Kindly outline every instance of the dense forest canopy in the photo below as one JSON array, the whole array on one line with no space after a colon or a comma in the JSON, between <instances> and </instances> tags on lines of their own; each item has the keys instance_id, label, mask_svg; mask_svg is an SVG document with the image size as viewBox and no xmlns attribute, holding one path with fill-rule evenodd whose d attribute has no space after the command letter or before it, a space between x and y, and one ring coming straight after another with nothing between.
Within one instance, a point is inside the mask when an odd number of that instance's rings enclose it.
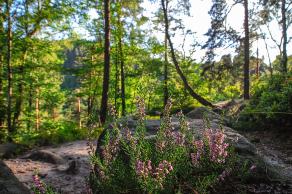
<instances>
[{"instance_id":1,"label":"dense forest canopy","mask_svg":"<svg viewBox=\"0 0 292 194\"><path fill-rule=\"evenodd\" d=\"M242 1L212 1L204 2L203 10L209 15L207 19L209 28L203 37L193 30L201 28L195 23L205 19L192 10L199 10L202 3L184 0L130 1L115 0L108 2L108 9L103 8L106 1L34 0L1 0L0 5L0 75L0 110L1 141L21 138L16 134L38 131L49 131L55 128L84 128L104 121L108 110L107 105L114 106L120 115L132 114L135 108L136 97L144 98L146 105L146 113L150 115L159 115L170 97L173 101L173 110L186 110L201 104L212 107L217 102L225 100L252 96L256 86L269 76L276 74L284 75L290 72L292 67L291 44L292 2L283 0L275 1L264 0ZM240 24L241 28L234 26L234 21ZM232 10L241 11L241 13L236 13Z\"/></svg>"}]
</instances>

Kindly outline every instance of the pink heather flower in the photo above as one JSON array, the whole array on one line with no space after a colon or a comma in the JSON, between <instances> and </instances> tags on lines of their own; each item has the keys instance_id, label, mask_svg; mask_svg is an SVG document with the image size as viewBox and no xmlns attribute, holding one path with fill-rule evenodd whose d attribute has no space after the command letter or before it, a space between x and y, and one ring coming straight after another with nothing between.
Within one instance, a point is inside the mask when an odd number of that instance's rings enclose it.
<instances>
[{"instance_id":1,"label":"pink heather flower","mask_svg":"<svg viewBox=\"0 0 292 194\"><path fill-rule=\"evenodd\" d=\"M141 160L137 160L136 163L135 170L137 175L143 177L148 177L149 175L154 178L158 179L162 179L166 177L166 175L173 171L173 167L170 162L169 162L165 160L157 165L159 166L155 168L153 168L153 167L150 160L149 160L146 162L142 162Z\"/></svg>"},{"instance_id":2,"label":"pink heather flower","mask_svg":"<svg viewBox=\"0 0 292 194\"><path fill-rule=\"evenodd\" d=\"M198 140L194 142L194 144L197 150L203 150L203 148L204 144L202 140Z\"/></svg>"},{"instance_id":3,"label":"pink heather flower","mask_svg":"<svg viewBox=\"0 0 292 194\"><path fill-rule=\"evenodd\" d=\"M196 153L191 153L191 161L194 166L197 166L199 163L199 161L204 150L204 144L202 140L198 140L194 142L195 150L196 148Z\"/></svg>"},{"instance_id":4,"label":"pink heather flower","mask_svg":"<svg viewBox=\"0 0 292 194\"><path fill-rule=\"evenodd\" d=\"M130 142L132 140L132 136L131 132L129 128L126 128L125 134L126 140Z\"/></svg>"},{"instance_id":5,"label":"pink heather flower","mask_svg":"<svg viewBox=\"0 0 292 194\"><path fill-rule=\"evenodd\" d=\"M152 170L151 160L148 160L147 167L149 171L153 171Z\"/></svg>"},{"instance_id":6,"label":"pink heather flower","mask_svg":"<svg viewBox=\"0 0 292 194\"><path fill-rule=\"evenodd\" d=\"M173 133L172 131L172 137L177 145L182 146L184 145L185 141L185 135L178 131L174 131Z\"/></svg>"},{"instance_id":7,"label":"pink heather flower","mask_svg":"<svg viewBox=\"0 0 292 194\"><path fill-rule=\"evenodd\" d=\"M101 151L102 157L103 159L106 164L110 164L111 161L115 158L117 153L118 153L119 149L120 138L118 137L116 137L116 138L109 141L108 144L103 147L102 152Z\"/></svg>"},{"instance_id":8,"label":"pink heather flower","mask_svg":"<svg viewBox=\"0 0 292 194\"><path fill-rule=\"evenodd\" d=\"M220 163L224 163L226 158L228 154L227 149L229 145L226 143L224 143L225 137L224 133L222 131L218 130L207 129L204 135L207 140L209 146L210 152L210 160L214 162Z\"/></svg>"},{"instance_id":9,"label":"pink heather flower","mask_svg":"<svg viewBox=\"0 0 292 194\"><path fill-rule=\"evenodd\" d=\"M143 176L144 172L144 167L145 169L144 163L142 161L138 160L136 163L136 171L137 175Z\"/></svg>"},{"instance_id":10,"label":"pink heather flower","mask_svg":"<svg viewBox=\"0 0 292 194\"><path fill-rule=\"evenodd\" d=\"M250 168L250 171L252 171L256 169L256 165L252 165Z\"/></svg>"},{"instance_id":11,"label":"pink heather flower","mask_svg":"<svg viewBox=\"0 0 292 194\"><path fill-rule=\"evenodd\" d=\"M164 141L158 141L156 144L157 149L162 152L166 146L166 142Z\"/></svg>"},{"instance_id":12,"label":"pink heather flower","mask_svg":"<svg viewBox=\"0 0 292 194\"><path fill-rule=\"evenodd\" d=\"M37 174L36 174L32 176L35 188L40 192L40 193L45 194L46 190L44 185L43 184L40 180Z\"/></svg>"}]
</instances>

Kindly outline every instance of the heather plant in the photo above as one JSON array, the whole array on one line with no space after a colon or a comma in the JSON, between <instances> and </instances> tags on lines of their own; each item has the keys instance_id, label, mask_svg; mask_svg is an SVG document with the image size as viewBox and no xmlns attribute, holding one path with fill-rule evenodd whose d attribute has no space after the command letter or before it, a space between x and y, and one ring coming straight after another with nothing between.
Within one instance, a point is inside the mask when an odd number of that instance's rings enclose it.
<instances>
[{"instance_id":1,"label":"heather plant","mask_svg":"<svg viewBox=\"0 0 292 194\"><path fill-rule=\"evenodd\" d=\"M46 184L41 181L38 175L39 174L35 174L35 176L34 174L32 178L33 180L33 184L31 189L33 194L58 194L58 193L54 191L51 187L47 186Z\"/></svg>"},{"instance_id":2,"label":"heather plant","mask_svg":"<svg viewBox=\"0 0 292 194\"><path fill-rule=\"evenodd\" d=\"M228 143L226 143L223 129L214 129L208 128L204 130L200 137L195 136L189 126L187 120L181 112L174 116L179 120L179 127L175 128L172 124L173 117L170 114L172 104L170 100L165 108L161 121L161 125L155 136L146 136L145 115L144 101L138 98L137 102L137 115L138 119L136 129L131 129L119 123L117 119L112 119L110 130L107 130L103 142L101 155L92 150L91 156L93 167L94 167L89 180L93 193L195 193L208 193L213 186L221 183L234 173L235 158Z\"/></svg>"}]
</instances>

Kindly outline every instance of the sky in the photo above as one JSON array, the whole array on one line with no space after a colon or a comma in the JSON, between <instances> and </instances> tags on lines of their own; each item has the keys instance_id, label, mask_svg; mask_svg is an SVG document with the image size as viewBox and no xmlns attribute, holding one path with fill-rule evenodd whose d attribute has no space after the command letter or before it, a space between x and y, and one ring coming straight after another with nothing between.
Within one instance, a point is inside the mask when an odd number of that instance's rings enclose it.
<instances>
[{"instance_id":1,"label":"sky","mask_svg":"<svg viewBox=\"0 0 292 194\"><path fill-rule=\"evenodd\" d=\"M211 0L191 0L191 10L190 8L191 17L186 16L182 18L187 29L189 29L193 32L195 32L195 37L191 36L187 37L185 42L185 46L184 50L187 51L190 49L190 45L194 43L194 39L195 40L200 43L204 43L209 38L204 35L209 29L211 20L208 14L212 4ZM236 30L243 33L243 18L244 14L243 5L239 4L234 6L227 19L227 22ZM268 57L266 48L263 40L256 41L252 44L251 55L255 55L258 46L259 52L259 58L263 58L266 63L268 63ZM158 0L158 3L151 3L147 0L141 5L145 8L144 16L153 17L153 13L158 9L160 5ZM272 61L275 59L279 52L276 46L272 40L268 37L267 41L268 45L269 53ZM181 46L183 42L184 36L180 36L181 32L177 32L175 37L173 37L173 41L176 48L177 49L182 51ZM278 23L273 23L271 28L272 34L274 38L280 41L281 35L281 30L277 24ZM206 51L201 49L198 47L195 53L191 56L200 62L204 56ZM220 49L215 53L218 54L217 60L221 56L225 54L233 53L233 49ZM165 39L163 33L158 31L154 31L151 35L156 36L161 42ZM287 46L288 55L292 55L292 42ZM144 27L145 29L149 29L153 28L153 24L147 23ZM93 18L96 15L94 10L90 10L90 14ZM288 32L288 36L291 36L292 32L292 28L291 26ZM250 0L249 6L253 6L252 5L253 0ZM227 0L227 2L233 2L233 0ZM262 30L266 31L265 29Z\"/></svg>"}]
</instances>

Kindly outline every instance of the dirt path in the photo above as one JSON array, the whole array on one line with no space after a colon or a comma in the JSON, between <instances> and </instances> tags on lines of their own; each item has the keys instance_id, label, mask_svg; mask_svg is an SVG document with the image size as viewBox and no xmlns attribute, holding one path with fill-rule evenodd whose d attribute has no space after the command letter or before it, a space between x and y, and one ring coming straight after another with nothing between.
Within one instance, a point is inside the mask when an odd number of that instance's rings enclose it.
<instances>
[{"instance_id":1,"label":"dirt path","mask_svg":"<svg viewBox=\"0 0 292 194\"><path fill-rule=\"evenodd\" d=\"M71 174L60 170L66 166L59 165L38 161L33 161L30 159L21 159L21 157L14 159L5 160L4 162L10 167L17 178L29 188L32 184L32 175L36 172L38 172L42 180L47 184L51 186L61 193L66 194L77 194L86 193L86 182L85 178L88 177L91 167L89 161L87 149L87 141L77 141L73 142L67 143L54 147L43 147L39 149L49 151L55 154L60 156L66 160L66 163L70 163L70 161L76 161L78 172L75 174Z\"/></svg>"}]
</instances>

